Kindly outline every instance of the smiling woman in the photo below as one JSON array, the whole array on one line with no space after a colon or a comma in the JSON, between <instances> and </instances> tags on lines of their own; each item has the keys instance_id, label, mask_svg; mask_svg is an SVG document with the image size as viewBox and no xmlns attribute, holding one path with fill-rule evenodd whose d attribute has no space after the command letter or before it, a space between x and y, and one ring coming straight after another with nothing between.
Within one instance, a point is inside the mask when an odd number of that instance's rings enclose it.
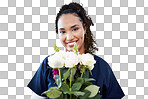
<instances>
[{"instance_id":1,"label":"smiling woman","mask_svg":"<svg viewBox=\"0 0 148 99\"><path fill-rule=\"evenodd\" d=\"M124 94L111 69L108 63L104 60L98 56L94 54L97 49L95 39L94 41L93 35L90 29L90 26L94 24L93 23L91 19L86 13L86 12L82 6L80 4L71 2L73 3L71 3L67 5L63 5L57 15L55 23L56 25L56 33L57 33L62 44L65 47L66 51L73 51L73 48L76 42L79 53L80 54L88 53L92 54L94 59L95 59L96 63L94 64L94 68L91 70L92 74L91 76L89 73L89 77L94 79L96 80L91 83L100 87L99 92L100 95L102 95L101 99L121 99L124 95ZM42 93L50 88L54 86L56 86L55 81L53 78L52 71L52 70L48 64L48 57L50 57L51 56L47 56L44 60L40 66L38 70L28 85L28 87L35 93L32 95L32 99L46 99L47 97L43 95L41 96ZM87 57L86 59L90 57L84 56Z\"/></svg>"},{"instance_id":2,"label":"smiling woman","mask_svg":"<svg viewBox=\"0 0 148 99\"><path fill-rule=\"evenodd\" d=\"M76 36L75 37L79 38L78 42L76 42L78 45L78 49L80 53L87 53L94 54L97 49L98 51L98 48L96 46L96 42L93 37L93 35L90 29L90 26L93 25L94 25L91 19L87 14L85 10L80 4L76 3L71 3L68 5L63 5L60 10L58 14L57 15L55 23L56 23L56 32L57 34L58 32L60 38L60 34L59 33L65 33L69 36L72 37ZM65 45L66 50L70 50L72 48L68 49ZM72 41L73 38L71 39L72 38L68 39ZM63 45L65 44L61 42ZM75 34L75 35L72 34L76 33ZM81 48L82 46L82 50ZM70 33L71 32L73 33Z\"/></svg>"}]
</instances>

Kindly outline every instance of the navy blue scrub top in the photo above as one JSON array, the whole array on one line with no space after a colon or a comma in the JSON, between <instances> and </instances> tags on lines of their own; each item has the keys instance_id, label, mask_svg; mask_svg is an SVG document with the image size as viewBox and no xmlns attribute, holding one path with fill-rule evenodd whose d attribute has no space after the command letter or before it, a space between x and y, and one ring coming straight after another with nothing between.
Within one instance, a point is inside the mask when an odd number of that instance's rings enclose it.
<instances>
[{"instance_id":1,"label":"navy blue scrub top","mask_svg":"<svg viewBox=\"0 0 148 99\"><path fill-rule=\"evenodd\" d=\"M99 57L95 55L94 56L94 60L95 58L96 62L92 71L92 74L93 76L90 75L90 78L93 78L97 81L91 82L94 84L99 86L101 88L99 89L101 96L102 94L102 99L120 99L124 96L125 96L122 90L113 73L109 65L106 61ZM55 82L53 78L52 71L52 70L47 67L49 67L48 62L48 57L50 56L47 56L43 61L34 76L29 83L28 86L31 90L40 96L44 91L48 90L48 88L55 86L56 86L54 82ZM47 99L49 99L48 97Z\"/></svg>"}]
</instances>

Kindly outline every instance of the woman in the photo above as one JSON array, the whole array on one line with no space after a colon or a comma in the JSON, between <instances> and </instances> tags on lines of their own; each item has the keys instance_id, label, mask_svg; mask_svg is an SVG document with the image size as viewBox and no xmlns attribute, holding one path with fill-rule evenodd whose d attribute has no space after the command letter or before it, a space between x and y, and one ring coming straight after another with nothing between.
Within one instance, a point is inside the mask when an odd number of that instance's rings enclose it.
<instances>
[{"instance_id":1,"label":"woman","mask_svg":"<svg viewBox=\"0 0 148 99\"><path fill-rule=\"evenodd\" d=\"M92 70L92 74L93 76L90 75L90 77L95 79L96 81L93 82L93 84L98 85L100 88L100 94L102 95L102 99L121 99L124 95L124 94L113 73L108 63L101 58L95 55L94 54L94 52L99 49L97 49L95 40L93 38L92 33L90 30L90 26L94 24L93 23L91 19L86 13L86 12L82 6L77 3L70 3L70 4L62 6L56 18L56 32L59 36L59 38L63 46L65 47L66 51L72 51L75 43L77 44L78 50L80 54L87 53L89 53L95 56L94 57L95 61L96 59L96 64L94 65L94 69ZM50 87L55 86L52 74L52 70L48 68L48 57L50 56L47 56L41 64L38 70L28 85L29 88L32 89L33 92L32 99L46 99L46 97L45 96L41 96L41 92L42 93L50 88Z\"/></svg>"}]
</instances>

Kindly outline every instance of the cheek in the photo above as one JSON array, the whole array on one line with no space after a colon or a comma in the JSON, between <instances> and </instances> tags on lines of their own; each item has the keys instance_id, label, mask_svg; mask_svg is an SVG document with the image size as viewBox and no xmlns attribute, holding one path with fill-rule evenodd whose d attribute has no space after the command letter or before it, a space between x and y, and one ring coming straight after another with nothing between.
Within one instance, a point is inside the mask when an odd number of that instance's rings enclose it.
<instances>
[{"instance_id":1,"label":"cheek","mask_svg":"<svg viewBox=\"0 0 148 99\"><path fill-rule=\"evenodd\" d=\"M79 37L83 42L84 38L84 33L81 33L81 35L79 35Z\"/></svg>"},{"instance_id":2,"label":"cheek","mask_svg":"<svg viewBox=\"0 0 148 99\"><path fill-rule=\"evenodd\" d=\"M81 41L83 44L84 40L84 36L81 37Z\"/></svg>"},{"instance_id":3,"label":"cheek","mask_svg":"<svg viewBox=\"0 0 148 99\"><path fill-rule=\"evenodd\" d=\"M65 36L60 35L59 38L61 43L64 44L65 38Z\"/></svg>"},{"instance_id":4,"label":"cheek","mask_svg":"<svg viewBox=\"0 0 148 99\"><path fill-rule=\"evenodd\" d=\"M82 29L77 33L77 37L80 39L83 39L84 37L84 30Z\"/></svg>"},{"instance_id":5,"label":"cheek","mask_svg":"<svg viewBox=\"0 0 148 99\"><path fill-rule=\"evenodd\" d=\"M79 43L80 45L83 44L84 40L84 37L83 32L82 34L78 36L79 40Z\"/></svg>"}]
</instances>

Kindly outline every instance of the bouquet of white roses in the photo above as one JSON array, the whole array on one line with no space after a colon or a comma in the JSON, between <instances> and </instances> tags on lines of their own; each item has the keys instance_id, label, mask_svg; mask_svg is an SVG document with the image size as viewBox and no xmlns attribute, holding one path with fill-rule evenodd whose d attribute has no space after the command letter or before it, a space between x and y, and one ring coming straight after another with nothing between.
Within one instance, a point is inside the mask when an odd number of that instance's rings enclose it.
<instances>
[{"instance_id":1,"label":"bouquet of white roses","mask_svg":"<svg viewBox=\"0 0 148 99\"><path fill-rule=\"evenodd\" d=\"M89 71L91 74L91 71L94 67L94 65L96 62L91 54L87 53L82 55L78 53L77 45L75 43L74 47L74 51L72 52L68 52L60 51L58 47L54 44L54 49L56 52L56 53L48 58L48 63L50 67L52 70L53 78L55 79L55 83L58 85L56 87L52 87L43 93L41 94L44 94L48 96L49 98L60 99L96 99L94 98L99 99L100 97L100 96L98 92L99 91L99 87L95 85L94 85L89 81L93 81L94 80L93 78L89 78Z\"/></svg>"}]
</instances>

